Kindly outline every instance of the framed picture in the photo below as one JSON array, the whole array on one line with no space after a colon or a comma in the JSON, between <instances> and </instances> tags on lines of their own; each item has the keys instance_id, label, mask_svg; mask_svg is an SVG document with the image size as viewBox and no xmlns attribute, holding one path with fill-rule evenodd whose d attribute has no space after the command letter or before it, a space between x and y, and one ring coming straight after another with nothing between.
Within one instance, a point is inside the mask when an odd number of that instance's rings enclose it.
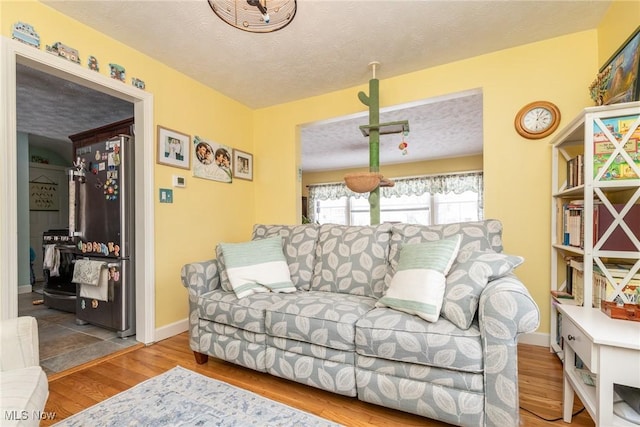
<instances>
[{"instance_id":1,"label":"framed picture","mask_svg":"<svg viewBox=\"0 0 640 427\"><path fill-rule=\"evenodd\" d=\"M252 154L247 153L240 150L234 149L233 154L234 175L236 178L253 181L253 158Z\"/></svg>"},{"instance_id":2,"label":"framed picture","mask_svg":"<svg viewBox=\"0 0 640 427\"><path fill-rule=\"evenodd\" d=\"M603 87L602 104L607 105L640 100L640 86L638 78L640 71L640 26L634 32L612 56L600 70L600 74L604 76Z\"/></svg>"},{"instance_id":3,"label":"framed picture","mask_svg":"<svg viewBox=\"0 0 640 427\"><path fill-rule=\"evenodd\" d=\"M157 163L185 169L190 169L190 136L158 125L157 130L157 150L158 154Z\"/></svg>"},{"instance_id":4,"label":"framed picture","mask_svg":"<svg viewBox=\"0 0 640 427\"><path fill-rule=\"evenodd\" d=\"M206 179L228 183L232 183L232 161L231 156L232 148L195 136L193 142L194 161L193 176Z\"/></svg>"}]
</instances>

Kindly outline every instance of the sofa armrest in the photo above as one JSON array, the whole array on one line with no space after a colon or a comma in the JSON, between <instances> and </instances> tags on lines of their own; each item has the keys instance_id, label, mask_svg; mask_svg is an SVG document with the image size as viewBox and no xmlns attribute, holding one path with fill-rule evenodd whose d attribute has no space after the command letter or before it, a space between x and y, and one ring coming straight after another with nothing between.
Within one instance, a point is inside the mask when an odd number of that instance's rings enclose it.
<instances>
[{"instance_id":1,"label":"sofa armrest","mask_svg":"<svg viewBox=\"0 0 640 427\"><path fill-rule=\"evenodd\" d=\"M36 318L29 316L24 316L0 321L0 371L6 371L39 365L39 351L38 328Z\"/></svg>"},{"instance_id":2,"label":"sofa armrest","mask_svg":"<svg viewBox=\"0 0 640 427\"><path fill-rule=\"evenodd\" d=\"M188 289L190 297L192 296L196 297L220 287L220 277L218 263L216 259L190 263L183 266L181 270L181 278L183 285Z\"/></svg>"},{"instance_id":3,"label":"sofa armrest","mask_svg":"<svg viewBox=\"0 0 640 427\"><path fill-rule=\"evenodd\" d=\"M191 349L196 352L200 352L199 304L199 297L208 292L212 291L221 286L220 278L219 265L217 259L203 261L190 263L183 266L181 270L181 279L184 286L188 289L189 297L189 341Z\"/></svg>"},{"instance_id":4,"label":"sofa armrest","mask_svg":"<svg viewBox=\"0 0 640 427\"><path fill-rule=\"evenodd\" d=\"M517 341L518 335L535 331L539 325L540 319L539 309L525 286L515 275L511 274L495 280L489 283L480 297L478 314L485 365L484 370L485 402L485 426L519 426L519 416Z\"/></svg>"}]
</instances>

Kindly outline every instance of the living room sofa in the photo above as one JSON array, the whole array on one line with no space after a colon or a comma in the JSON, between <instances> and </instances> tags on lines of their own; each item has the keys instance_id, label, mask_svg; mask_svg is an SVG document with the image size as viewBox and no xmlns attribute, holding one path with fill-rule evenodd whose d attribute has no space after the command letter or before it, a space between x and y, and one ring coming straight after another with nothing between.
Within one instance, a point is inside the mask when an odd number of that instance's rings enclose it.
<instances>
[{"instance_id":1,"label":"living room sofa","mask_svg":"<svg viewBox=\"0 0 640 427\"><path fill-rule=\"evenodd\" d=\"M539 326L539 310L526 288L511 271L523 261L520 257L502 254L502 224L496 219L475 222L430 226L403 224L384 224L372 226L306 225L255 225L249 244L276 238L288 267L288 275L295 288L280 292L262 290L239 297L228 276L237 270L227 266L233 253L223 243L216 246L216 258L184 265L181 272L183 285L188 289L190 310L189 325L190 346L198 363L206 363L210 356L280 377L380 405L462 426L519 426L517 339L520 334L532 332ZM457 241L455 256L442 272L446 277L443 301L430 322L403 306L394 306L395 298L388 298L395 283L394 275L401 276L403 248L417 248L453 239Z\"/></svg>"}]
</instances>

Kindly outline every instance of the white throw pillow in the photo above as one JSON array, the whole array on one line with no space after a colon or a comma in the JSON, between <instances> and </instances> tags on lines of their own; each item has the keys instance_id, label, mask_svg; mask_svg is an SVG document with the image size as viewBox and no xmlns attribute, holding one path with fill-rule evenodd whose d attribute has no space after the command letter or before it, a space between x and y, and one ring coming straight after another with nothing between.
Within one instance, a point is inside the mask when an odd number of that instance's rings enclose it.
<instances>
[{"instance_id":1,"label":"white throw pillow","mask_svg":"<svg viewBox=\"0 0 640 427\"><path fill-rule=\"evenodd\" d=\"M290 272L282 248L282 237L277 236L270 238L241 243L219 243L223 255L230 284L237 297L241 298L259 292L295 292L296 289L291 280Z\"/></svg>"},{"instance_id":2,"label":"white throw pillow","mask_svg":"<svg viewBox=\"0 0 640 427\"><path fill-rule=\"evenodd\" d=\"M451 238L416 244L406 244L401 247L398 266L385 295L376 303L377 307L388 307L411 314L416 315L427 321L434 322L438 320L444 296L446 276L457 255L462 237L457 235Z\"/></svg>"}]
</instances>

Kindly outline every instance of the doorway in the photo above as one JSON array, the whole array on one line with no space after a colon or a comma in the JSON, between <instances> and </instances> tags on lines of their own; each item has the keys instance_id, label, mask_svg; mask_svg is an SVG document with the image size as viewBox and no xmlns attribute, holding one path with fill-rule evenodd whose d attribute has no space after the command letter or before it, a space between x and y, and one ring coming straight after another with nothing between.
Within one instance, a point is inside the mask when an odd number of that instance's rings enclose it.
<instances>
[{"instance_id":1,"label":"doorway","mask_svg":"<svg viewBox=\"0 0 640 427\"><path fill-rule=\"evenodd\" d=\"M12 40L1 37L0 77L0 124L1 140L5 142L0 149L0 178L3 184L0 194L0 269L0 317L4 319L18 316L18 258L16 249L18 245L17 231L17 139L16 116L16 64L22 64L100 92L131 102L134 106L134 119L136 124L135 169L136 193L141 201L136 212L134 224L136 240L135 251L139 266L136 270L136 341L148 344L155 341L154 260L153 170L154 166L153 156L147 154L154 152L153 112L153 95L74 64Z\"/></svg>"}]
</instances>

